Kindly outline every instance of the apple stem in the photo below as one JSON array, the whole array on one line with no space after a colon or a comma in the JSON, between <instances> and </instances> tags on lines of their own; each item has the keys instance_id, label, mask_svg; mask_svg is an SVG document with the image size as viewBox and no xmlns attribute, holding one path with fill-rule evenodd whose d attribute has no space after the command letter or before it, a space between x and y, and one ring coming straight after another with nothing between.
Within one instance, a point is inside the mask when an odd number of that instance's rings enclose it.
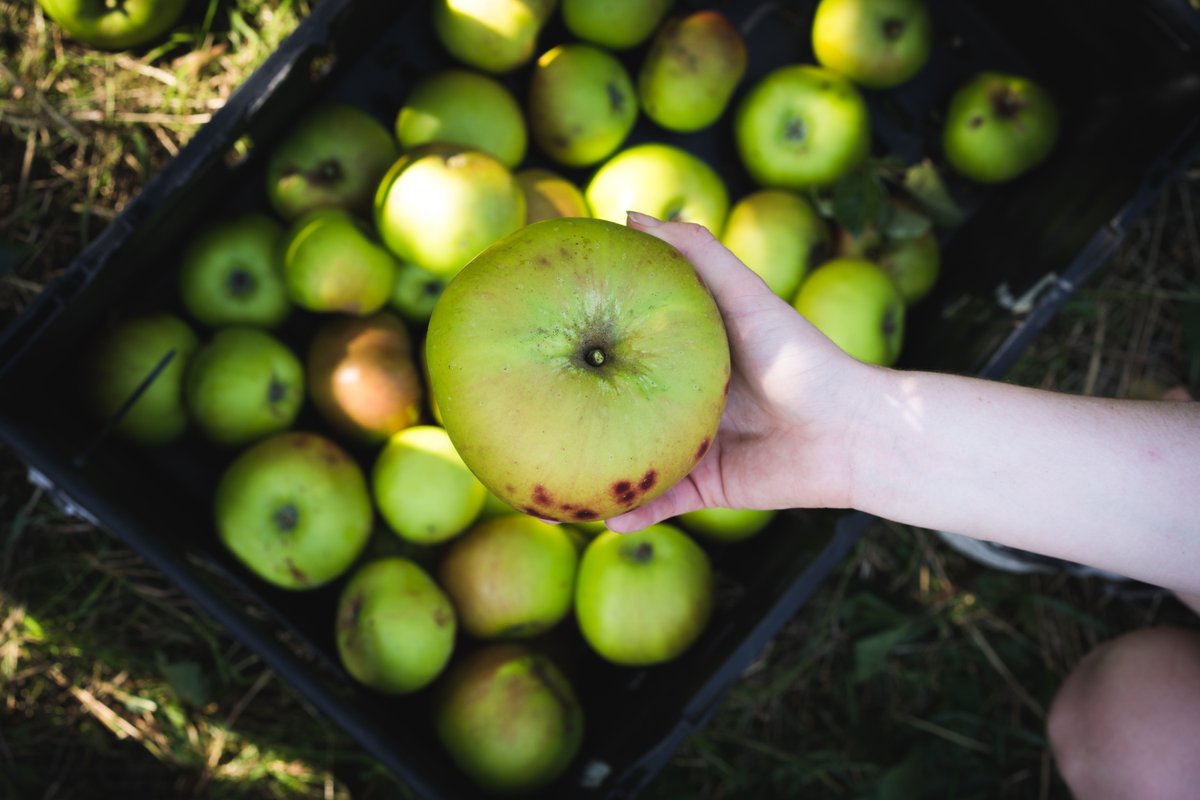
<instances>
[{"instance_id":1,"label":"apple stem","mask_svg":"<svg viewBox=\"0 0 1200 800\"><path fill-rule=\"evenodd\" d=\"M227 279L227 286L231 294L236 297L242 296L248 293L254 289L256 283L252 274L247 270L241 267L236 267L229 275Z\"/></svg>"},{"instance_id":2,"label":"apple stem","mask_svg":"<svg viewBox=\"0 0 1200 800\"><path fill-rule=\"evenodd\" d=\"M606 354L599 348L591 348L586 354L585 358L588 364L595 367L598 367L604 364L606 360Z\"/></svg>"},{"instance_id":3,"label":"apple stem","mask_svg":"<svg viewBox=\"0 0 1200 800\"><path fill-rule=\"evenodd\" d=\"M276 526L281 530L285 532L289 532L295 528L299 521L299 514L298 510L294 504L288 503L277 510L274 515L273 519Z\"/></svg>"},{"instance_id":4,"label":"apple stem","mask_svg":"<svg viewBox=\"0 0 1200 800\"><path fill-rule=\"evenodd\" d=\"M904 31L906 26L903 20L895 18L887 18L883 24L883 31L886 38L890 41L895 41L900 38Z\"/></svg>"},{"instance_id":5,"label":"apple stem","mask_svg":"<svg viewBox=\"0 0 1200 800\"><path fill-rule=\"evenodd\" d=\"M648 562L652 559L654 552L653 545L649 542L641 542L636 547L626 552L634 563L643 564Z\"/></svg>"}]
</instances>

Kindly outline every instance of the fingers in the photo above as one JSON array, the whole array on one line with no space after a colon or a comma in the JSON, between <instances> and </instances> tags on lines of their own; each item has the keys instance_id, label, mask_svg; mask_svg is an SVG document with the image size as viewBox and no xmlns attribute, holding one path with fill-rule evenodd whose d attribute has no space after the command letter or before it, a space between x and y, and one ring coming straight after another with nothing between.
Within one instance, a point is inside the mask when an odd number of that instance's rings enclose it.
<instances>
[{"instance_id":1,"label":"fingers","mask_svg":"<svg viewBox=\"0 0 1200 800\"><path fill-rule=\"evenodd\" d=\"M739 260L704 227L695 223L665 222L635 211L628 211L628 226L650 234L674 246L689 260L721 306L725 307L741 298L775 297L763 280Z\"/></svg>"},{"instance_id":2,"label":"fingers","mask_svg":"<svg viewBox=\"0 0 1200 800\"><path fill-rule=\"evenodd\" d=\"M705 507L693 481L685 479L654 500L631 511L605 521L607 527L619 533L633 533L674 516Z\"/></svg>"}]
</instances>

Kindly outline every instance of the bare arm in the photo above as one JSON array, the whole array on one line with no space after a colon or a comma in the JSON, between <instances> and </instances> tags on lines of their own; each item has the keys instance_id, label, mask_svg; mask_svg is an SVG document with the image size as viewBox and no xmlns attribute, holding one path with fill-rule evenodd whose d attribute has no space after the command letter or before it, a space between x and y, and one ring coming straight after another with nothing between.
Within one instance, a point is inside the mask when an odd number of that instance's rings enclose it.
<instances>
[{"instance_id":1,"label":"bare arm","mask_svg":"<svg viewBox=\"0 0 1200 800\"><path fill-rule=\"evenodd\" d=\"M883 369L862 364L846 356L768 289L705 231L695 226L641 220L630 223L674 244L689 258L712 290L724 315L734 357L734 378L726 414L714 446L689 477L654 502L608 522L617 531L631 531L682 512L707 506L755 508L806 507L852 507L907 524L952 531L1103 568L1180 591L1200 593L1200 403L1118 401L1077 397L966 377Z\"/></svg>"}]
</instances>

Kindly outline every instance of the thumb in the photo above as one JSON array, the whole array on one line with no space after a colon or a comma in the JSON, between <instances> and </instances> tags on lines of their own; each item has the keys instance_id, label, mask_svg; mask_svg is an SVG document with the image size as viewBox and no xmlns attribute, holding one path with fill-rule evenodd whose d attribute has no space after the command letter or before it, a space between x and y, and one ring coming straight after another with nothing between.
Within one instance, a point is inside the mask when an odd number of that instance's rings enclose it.
<instances>
[{"instance_id":1,"label":"thumb","mask_svg":"<svg viewBox=\"0 0 1200 800\"><path fill-rule=\"evenodd\" d=\"M690 477L686 477L662 495L648 503L615 517L605 520L606 526L618 533L630 533L635 532L667 519L705 506L695 484Z\"/></svg>"}]
</instances>

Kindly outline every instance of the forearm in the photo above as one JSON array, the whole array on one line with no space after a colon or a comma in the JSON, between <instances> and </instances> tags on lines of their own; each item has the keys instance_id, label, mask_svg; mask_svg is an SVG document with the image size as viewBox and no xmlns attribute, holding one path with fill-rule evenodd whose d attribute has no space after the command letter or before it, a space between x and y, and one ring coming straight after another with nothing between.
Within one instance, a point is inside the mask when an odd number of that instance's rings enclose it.
<instances>
[{"instance_id":1,"label":"forearm","mask_svg":"<svg viewBox=\"0 0 1200 800\"><path fill-rule=\"evenodd\" d=\"M1118 401L1070 396L969 378L923 373L873 370L865 412L853 431L853 473L851 495L854 506L879 516L923 527L952 531L1095 566L1179 590L1200 592L1200 404Z\"/></svg>"}]
</instances>

